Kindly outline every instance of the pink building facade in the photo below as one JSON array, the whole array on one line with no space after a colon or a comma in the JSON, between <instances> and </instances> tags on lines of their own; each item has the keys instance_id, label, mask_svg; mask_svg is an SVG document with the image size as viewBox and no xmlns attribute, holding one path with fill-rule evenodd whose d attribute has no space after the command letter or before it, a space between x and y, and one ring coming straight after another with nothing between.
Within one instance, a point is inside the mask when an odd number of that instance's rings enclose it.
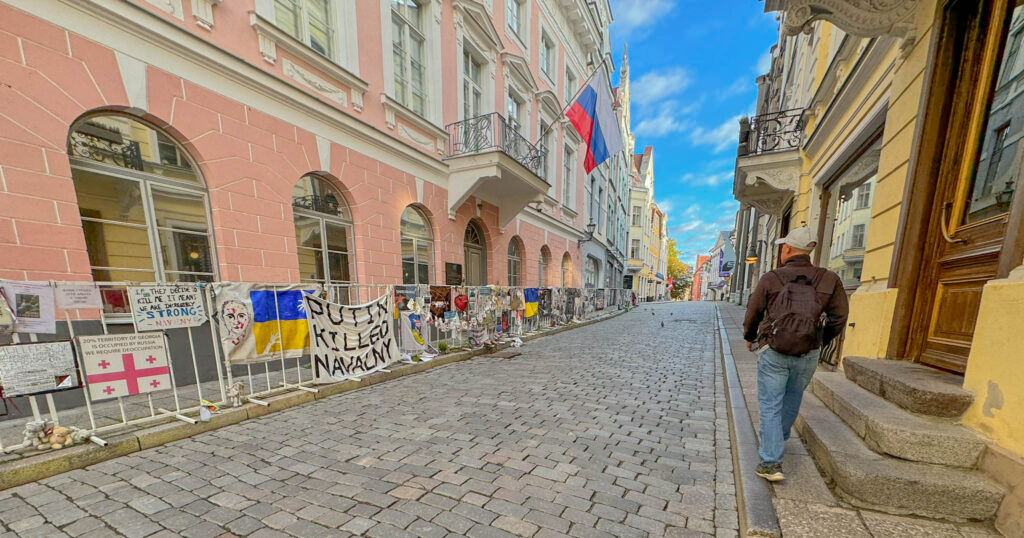
<instances>
[{"instance_id":1,"label":"pink building facade","mask_svg":"<svg viewBox=\"0 0 1024 538\"><path fill-rule=\"evenodd\" d=\"M467 284L581 286L580 238L584 238L584 146L559 113L607 53L608 5L577 0L133 0L0 0L0 278L23 280L143 281L218 280L277 282L317 281L366 284L446 284L446 264L458 264Z\"/></svg>"}]
</instances>

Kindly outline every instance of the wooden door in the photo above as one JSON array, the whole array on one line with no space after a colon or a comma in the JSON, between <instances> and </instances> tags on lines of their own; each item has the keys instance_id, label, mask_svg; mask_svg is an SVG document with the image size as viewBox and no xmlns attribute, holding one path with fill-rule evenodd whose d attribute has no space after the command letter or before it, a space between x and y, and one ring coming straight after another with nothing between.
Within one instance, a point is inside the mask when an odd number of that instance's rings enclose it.
<instances>
[{"instance_id":1,"label":"wooden door","mask_svg":"<svg viewBox=\"0 0 1024 538\"><path fill-rule=\"evenodd\" d=\"M486 279L484 269L483 251L481 247L474 245L465 245L465 252L466 277L465 284L471 286L481 286L486 285Z\"/></svg>"},{"instance_id":2,"label":"wooden door","mask_svg":"<svg viewBox=\"0 0 1024 538\"><path fill-rule=\"evenodd\" d=\"M1008 226L1012 218L1020 220L1020 211L1013 202L1015 187L1024 164L1024 86L1024 58L1020 58L1020 36L1024 35L1024 9L1007 0L957 1L947 13L946 35L954 41L947 58L954 67L951 97L945 110L948 128L930 212L919 285L908 349L922 363L957 372L965 372L984 286L990 280L1005 275L1013 257L1019 263L1016 226Z\"/></svg>"}]
</instances>

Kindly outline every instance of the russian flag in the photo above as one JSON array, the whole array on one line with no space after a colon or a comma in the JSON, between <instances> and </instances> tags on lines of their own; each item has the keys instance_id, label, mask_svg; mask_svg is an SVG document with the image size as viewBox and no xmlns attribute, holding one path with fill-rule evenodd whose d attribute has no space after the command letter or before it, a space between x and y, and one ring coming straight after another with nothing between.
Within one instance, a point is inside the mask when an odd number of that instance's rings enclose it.
<instances>
[{"instance_id":1,"label":"russian flag","mask_svg":"<svg viewBox=\"0 0 1024 538\"><path fill-rule=\"evenodd\" d=\"M566 112L566 116L587 145L585 164L585 170L588 174L612 155L623 150L623 143L614 112L609 80L603 66L594 75L573 104Z\"/></svg>"}]
</instances>

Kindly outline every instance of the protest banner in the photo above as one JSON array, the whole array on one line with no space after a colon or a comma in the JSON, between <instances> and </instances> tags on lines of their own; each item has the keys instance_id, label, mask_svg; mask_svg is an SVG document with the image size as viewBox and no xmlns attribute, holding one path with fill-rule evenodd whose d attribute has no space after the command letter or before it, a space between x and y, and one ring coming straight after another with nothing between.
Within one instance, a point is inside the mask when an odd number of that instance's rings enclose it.
<instances>
[{"instance_id":1,"label":"protest banner","mask_svg":"<svg viewBox=\"0 0 1024 538\"><path fill-rule=\"evenodd\" d=\"M200 326L206 321L206 314L198 284L169 284L153 286L127 287L135 327L138 332Z\"/></svg>"},{"instance_id":2,"label":"protest banner","mask_svg":"<svg viewBox=\"0 0 1024 538\"><path fill-rule=\"evenodd\" d=\"M20 344L0 346L0 387L4 397L22 396L47 393L79 387L80 385L73 347L70 340L53 342Z\"/></svg>"},{"instance_id":3,"label":"protest banner","mask_svg":"<svg viewBox=\"0 0 1024 538\"><path fill-rule=\"evenodd\" d=\"M52 334L56 332L54 298L53 289L48 282L3 281L2 283L5 295L9 304L13 310L16 319L15 326L15 332L22 333L41 333Z\"/></svg>"},{"instance_id":4,"label":"protest banner","mask_svg":"<svg viewBox=\"0 0 1024 538\"><path fill-rule=\"evenodd\" d=\"M63 310L88 309L98 309L102 308L102 303L99 288L93 283L71 282L60 282L55 285L54 294L57 307Z\"/></svg>"},{"instance_id":5,"label":"protest banner","mask_svg":"<svg viewBox=\"0 0 1024 538\"><path fill-rule=\"evenodd\" d=\"M80 360L91 399L95 401L150 392L172 388L170 376L170 370L163 332L119 334L78 337L81 354Z\"/></svg>"},{"instance_id":6,"label":"protest banner","mask_svg":"<svg viewBox=\"0 0 1024 538\"><path fill-rule=\"evenodd\" d=\"M382 369L399 358L398 346L392 330L394 298L389 294L367 304L350 306L331 303L312 295L304 296L310 336L310 348L315 382L327 383L354 378Z\"/></svg>"},{"instance_id":7,"label":"protest banner","mask_svg":"<svg viewBox=\"0 0 1024 538\"><path fill-rule=\"evenodd\" d=\"M216 317L219 328L219 334L226 361L232 364L245 364L281 358L282 354L286 358L300 358L309 345L309 328L307 323L305 305L301 297L305 294L320 294L320 284L276 285L218 282L211 284L215 298Z\"/></svg>"}]
</instances>

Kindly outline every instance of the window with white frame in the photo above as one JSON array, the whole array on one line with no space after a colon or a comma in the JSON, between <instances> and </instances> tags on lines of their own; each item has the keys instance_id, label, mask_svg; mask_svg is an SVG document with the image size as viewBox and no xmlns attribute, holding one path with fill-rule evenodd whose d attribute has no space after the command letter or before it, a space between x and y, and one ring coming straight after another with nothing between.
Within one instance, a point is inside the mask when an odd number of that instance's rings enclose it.
<instances>
[{"instance_id":1,"label":"window with white frame","mask_svg":"<svg viewBox=\"0 0 1024 538\"><path fill-rule=\"evenodd\" d=\"M542 119L540 121L540 138L542 155L541 156L541 176L550 182L551 177L550 170L550 155L552 148L552 141L553 133L549 123Z\"/></svg>"},{"instance_id":2,"label":"window with white frame","mask_svg":"<svg viewBox=\"0 0 1024 538\"><path fill-rule=\"evenodd\" d=\"M565 95L565 99L566 103L570 102L575 95L577 90L576 84L576 77L571 70L567 66L566 71L566 79L564 91Z\"/></svg>"},{"instance_id":3,"label":"window with white frame","mask_svg":"<svg viewBox=\"0 0 1024 538\"><path fill-rule=\"evenodd\" d=\"M631 239L630 256L631 259L640 259L640 239Z\"/></svg>"},{"instance_id":4,"label":"window with white frame","mask_svg":"<svg viewBox=\"0 0 1024 538\"><path fill-rule=\"evenodd\" d=\"M293 189L292 199L299 265L300 280L330 284L345 284L352 281L354 261L352 257L352 221L348 207L339 191L323 178L313 175L303 176Z\"/></svg>"},{"instance_id":5,"label":"window with white frame","mask_svg":"<svg viewBox=\"0 0 1024 538\"><path fill-rule=\"evenodd\" d=\"M509 243L507 254L508 258L507 264L508 268L508 285L515 287L521 286L523 281L522 272L523 265L522 252L522 247L517 238L513 238Z\"/></svg>"},{"instance_id":6,"label":"window with white frame","mask_svg":"<svg viewBox=\"0 0 1024 538\"><path fill-rule=\"evenodd\" d=\"M392 41L394 68L395 100L421 116L425 116L427 109L427 99L425 55L425 47L426 41L423 23L424 13L423 4L417 0L391 0Z\"/></svg>"},{"instance_id":7,"label":"window with white frame","mask_svg":"<svg viewBox=\"0 0 1024 538\"><path fill-rule=\"evenodd\" d=\"M575 151L568 146L564 147L563 164L563 186L562 201L563 205L572 209L574 205L573 202L573 196L575 189Z\"/></svg>"},{"instance_id":8,"label":"window with white frame","mask_svg":"<svg viewBox=\"0 0 1024 538\"><path fill-rule=\"evenodd\" d=\"M521 35L523 27L524 9L524 0L506 0L506 7L507 11L506 15L507 21L507 26L514 31L517 35Z\"/></svg>"},{"instance_id":9,"label":"window with white frame","mask_svg":"<svg viewBox=\"0 0 1024 538\"><path fill-rule=\"evenodd\" d=\"M554 77L555 52L555 48L553 42L548 36L546 32L542 32L541 39L541 46L539 51L540 57L540 67L543 73L544 73L550 77Z\"/></svg>"},{"instance_id":10,"label":"window with white frame","mask_svg":"<svg viewBox=\"0 0 1024 538\"><path fill-rule=\"evenodd\" d=\"M641 226L642 210L641 206L633 206L632 217L632 226L637 227Z\"/></svg>"},{"instance_id":11,"label":"window with white frame","mask_svg":"<svg viewBox=\"0 0 1024 538\"><path fill-rule=\"evenodd\" d=\"M510 87L507 96L507 120L511 127L518 132L522 129L525 103Z\"/></svg>"},{"instance_id":12,"label":"window with white frame","mask_svg":"<svg viewBox=\"0 0 1024 538\"><path fill-rule=\"evenodd\" d=\"M864 248L865 242L866 228L866 224L857 224L852 227L851 248Z\"/></svg>"},{"instance_id":13,"label":"window with white frame","mask_svg":"<svg viewBox=\"0 0 1024 538\"><path fill-rule=\"evenodd\" d=\"M318 53L333 60L336 55L332 46L334 39L335 29L332 24L333 17L331 11L332 2L328 0L274 0L274 24L282 30L305 44Z\"/></svg>"},{"instance_id":14,"label":"window with white frame","mask_svg":"<svg viewBox=\"0 0 1024 538\"><path fill-rule=\"evenodd\" d=\"M467 119L479 116L482 112L482 97L483 93L482 89L481 74L483 70L483 63L478 60L464 45L463 62L463 92L464 96L463 113L463 119Z\"/></svg>"},{"instance_id":15,"label":"window with white frame","mask_svg":"<svg viewBox=\"0 0 1024 538\"><path fill-rule=\"evenodd\" d=\"M95 281L181 282L214 281L216 273L212 235L209 223L209 204L205 185L185 150L164 133L131 117L113 114L90 116L76 123L70 132L68 145L72 177L77 198L86 248L93 277ZM102 295L105 313L127 313L122 299L127 299L122 288L109 290Z\"/></svg>"},{"instance_id":16,"label":"window with white frame","mask_svg":"<svg viewBox=\"0 0 1024 538\"><path fill-rule=\"evenodd\" d=\"M868 208L870 205L872 186L872 182L867 182L856 189L856 209L858 210Z\"/></svg>"}]
</instances>

